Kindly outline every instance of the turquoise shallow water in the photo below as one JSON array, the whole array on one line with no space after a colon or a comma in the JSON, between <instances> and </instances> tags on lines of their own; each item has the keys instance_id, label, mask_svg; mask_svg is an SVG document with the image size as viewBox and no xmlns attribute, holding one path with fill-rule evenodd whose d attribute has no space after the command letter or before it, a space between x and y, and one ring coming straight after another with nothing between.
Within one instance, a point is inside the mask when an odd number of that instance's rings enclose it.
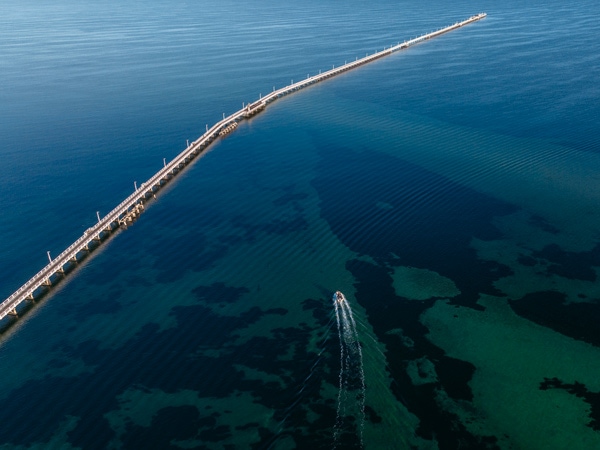
<instances>
[{"instance_id":1,"label":"turquoise shallow water","mask_svg":"<svg viewBox=\"0 0 600 450\"><path fill-rule=\"evenodd\" d=\"M1 338L0 448L596 448L600 439L598 386L599 248L598 56L594 49L598 7L590 1L572 8L557 4L433 3L427 7L381 0L368 5L353 1L344 5L165 1L152 3L84 5L68 1L3 7L0 30L0 153L4 161L0 169L0 294L7 296L44 265L47 250L57 255L95 221L96 212L106 213L159 168L214 121L278 86L486 10L487 19L282 99L217 143L157 196L133 227L118 233ZM337 324L331 294L339 288L348 300L362 352L345 342Z\"/></svg>"}]
</instances>

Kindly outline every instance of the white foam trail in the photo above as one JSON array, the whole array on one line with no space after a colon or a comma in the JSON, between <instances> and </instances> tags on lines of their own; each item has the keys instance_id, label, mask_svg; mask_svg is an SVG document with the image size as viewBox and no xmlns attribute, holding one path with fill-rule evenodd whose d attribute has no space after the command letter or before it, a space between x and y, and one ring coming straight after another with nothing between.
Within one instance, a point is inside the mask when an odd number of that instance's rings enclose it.
<instances>
[{"instance_id":1,"label":"white foam trail","mask_svg":"<svg viewBox=\"0 0 600 450\"><path fill-rule=\"evenodd\" d=\"M344 300L343 302L343 306L347 307L350 320L352 325L351 329L353 337L355 349L357 351L359 364L357 368L359 369L360 391L358 401L361 415L360 422L360 431L361 445L362 443L362 438L365 420L365 384L362 349L359 339L358 332L352 311L349 303Z\"/></svg>"},{"instance_id":2,"label":"white foam trail","mask_svg":"<svg viewBox=\"0 0 600 450\"><path fill-rule=\"evenodd\" d=\"M336 421L334 427L334 448L335 450L338 440L342 425L341 421L342 416L341 412L342 404L342 395L344 388L344 352L345 345L343 344L342 333L342 328L340 322L340 313L338 305L338 302L334 300L335 313L338 330L338 334L340 345L340 365L339 384L337 408L336 417Z\"/></svg>"},{"instance_id":3,"label":"white foam trail","mask_svg":"<svg viewBox=\"0 0 600 450\"><path fill-rule=\"evenodd\" d=\"M361 447L363 446L363 434L365 419L365 386L362 351L358 333L351 307L344 297L338 299L334 294L334 306L338 328L338 334L340 345L340 368L337 413L334 431L334 448L338 446L340 436L343 431L348 431L351 423L350 417L354 417L358 424L358 431Z\"/></svg>"}]
</instances>

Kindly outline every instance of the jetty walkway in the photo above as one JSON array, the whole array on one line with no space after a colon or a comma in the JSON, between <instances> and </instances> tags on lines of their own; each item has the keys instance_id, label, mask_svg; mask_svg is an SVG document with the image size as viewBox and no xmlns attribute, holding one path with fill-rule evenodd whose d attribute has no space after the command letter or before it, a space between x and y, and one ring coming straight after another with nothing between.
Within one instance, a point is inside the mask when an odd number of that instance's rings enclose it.
<instances>
[{"instance_id":1,"label":"jetty walkway","mask_svg":"<svg viewBox=\"0 0 600 450\"><path fill-rule=\"evenodd\" d=\"M487 17L485 13L480 13L463 21L401 43L383 50L305 79L272 92L226 117L207 129L205 133L192 143L169 163L164 162L164 167L139 187L116 207L102 218L98 214L98 223L86 230L85 233L54 259L49 258L48 264L0 304L0 321L10 315L18 318L18 309L22 302L32 301L46 293L48 289L66 275L72 267L98 246L115 230L132 223L141 213L147 200L155 197L155 193L209 146L214 140L234 130L239 122L250 117L263 110L270 103L281 97L360 66L364 65L388 55Z\"/></svg>"}]
</instances>

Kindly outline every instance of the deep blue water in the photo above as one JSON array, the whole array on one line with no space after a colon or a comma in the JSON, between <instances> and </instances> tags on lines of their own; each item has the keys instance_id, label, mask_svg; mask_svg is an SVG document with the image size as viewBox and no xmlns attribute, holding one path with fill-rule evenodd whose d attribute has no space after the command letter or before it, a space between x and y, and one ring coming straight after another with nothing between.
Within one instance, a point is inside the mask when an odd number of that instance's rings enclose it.
<instances>
[{"instance_id":1,"label":"deep blue water","mask_svg":"<svg viewBox=\"0 0 600 450\"><path fill-rule=\"evenodd\" d=\"M46 250L58 254L96 220L96 211L105 214L170 159L222 117L275 88L485 10L486 19L282 99L220 141L158 194L137 223L109 240L0 338L0 448L41 448L597 448L600 444L600 335L595 326L600 317L599 177L600 57L596 49L599 6L593 2L438 2L295 2L170 1L86 4L69 1L29 2L0 6L0 296L7 297L46 263ZM330 295L343 290L353 313L362 352L345 354L340 341L350 322L337 325ZM364 392L339 385L364 375Z\"/></svg>"}]
</instances>

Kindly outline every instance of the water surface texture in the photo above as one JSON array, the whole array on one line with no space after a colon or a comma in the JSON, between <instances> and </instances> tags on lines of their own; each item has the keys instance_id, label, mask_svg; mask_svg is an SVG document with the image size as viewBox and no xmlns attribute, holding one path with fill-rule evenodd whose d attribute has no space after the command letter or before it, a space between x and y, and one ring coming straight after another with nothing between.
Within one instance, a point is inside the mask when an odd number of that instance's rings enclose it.
<instances>
[{"instance_id":1,"label":"water surface texture","mask_svg":"<svg viewBox=\"0 0 600 450\"><path fill-rule=\"evenodd\" d=\"M383 0L335 2L216 1L92 2L26 0L0 7L0 293L3 300L47 263L46 250L55 256L130 193L209 126L266 92L484 11L488 18L283 98L215 144L157 196L136 224L118 233L0 338L0 449L60 448L343 449L473 449L600 449L600 233L600 55L597 50L600 6L589 0L571 6L560 2L417 2ZM331 300L336 289L345 294L343 309Z\"/></svg>"}]
</instances>

